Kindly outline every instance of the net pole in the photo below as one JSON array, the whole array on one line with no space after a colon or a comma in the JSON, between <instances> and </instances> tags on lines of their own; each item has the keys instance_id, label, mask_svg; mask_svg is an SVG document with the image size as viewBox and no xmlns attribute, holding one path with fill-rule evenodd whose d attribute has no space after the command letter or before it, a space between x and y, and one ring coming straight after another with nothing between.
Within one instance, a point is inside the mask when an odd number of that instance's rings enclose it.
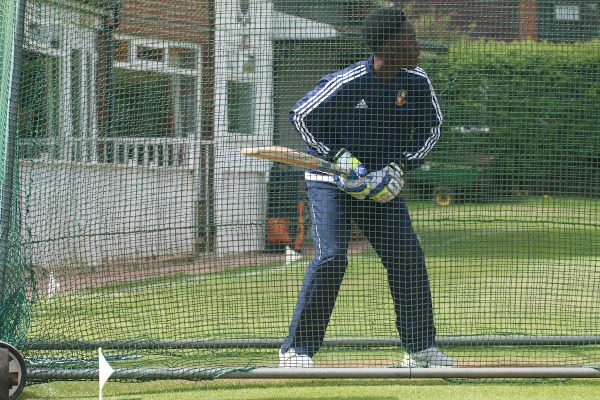
<instances>
[{"instance_id":1,"label":"net pole","mask_svg":"<svg viewBox=\"0 0 600 400\"><path fill-rule=\"evenodd\" d=\"M11 59L12 63L10 75L7 113L6 136L4 153L4 162L2 174L3 179L0 194L0 305L4 299L7 262L8 239L10 230L12 203L14 167L14 157L15 153L14 149L17 124L18 91L21 69L21 61L24 31L24 25L26 5L26 0L17 0L16 17Z\"/></svg>"},{"instance_id":2,"label":"net pole","mask_svg":"<svg viewBox=\"0 0 600 400\"><path fill-rule=\"evenodd\" d=\"M75 348L92 350L99 347L117 349L126 347L133 349L233 349L237 348L268 349L278 349L283 344L283 339L223 339L219 340L184 340L162 341L33 341L27 343L27 349L32 350L61 350ZM441 337L437 339L437 343L441 346L554 346L560 345L581 346L596 345L600 344L600 335L562 335L528 336L499 336L483 336L473 337L465 336ZM396 338L384 339L360 338L340 338L336 339L324 339L323 347L401 347L401 340Z\"/></svg>"}]
</instances>

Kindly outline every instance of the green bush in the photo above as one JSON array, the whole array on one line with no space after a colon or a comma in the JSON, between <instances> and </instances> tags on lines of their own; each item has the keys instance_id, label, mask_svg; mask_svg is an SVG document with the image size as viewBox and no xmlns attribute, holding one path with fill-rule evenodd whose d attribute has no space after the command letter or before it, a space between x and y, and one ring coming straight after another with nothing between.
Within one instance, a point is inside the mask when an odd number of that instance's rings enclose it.
<instances>
[{"instance_id":1,"label":"green bush","mask_svg":"<svg viewBox=\"0 0 600 400\"><path fill-rule=\"evenodd\" d=\"M559 193L565 195L597 195L600 187L599 171L600 159L600 40L574 43L554 43L527 41L511 42L471 41L465 40L450 44L449 53L424 59L424 65L434 83L445 117L445 134L434 157L454 160L478 156L494 159L494 168L487 182L498 189L534 193ZM489 128L489 133L483 133L475 128Z\"/></svg>"}]
</instances>

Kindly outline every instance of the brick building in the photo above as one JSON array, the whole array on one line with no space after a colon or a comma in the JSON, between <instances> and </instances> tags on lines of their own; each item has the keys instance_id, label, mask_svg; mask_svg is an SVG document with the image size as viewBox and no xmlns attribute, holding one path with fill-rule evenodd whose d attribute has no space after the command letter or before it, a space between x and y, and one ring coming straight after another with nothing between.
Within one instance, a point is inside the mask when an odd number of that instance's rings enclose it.
<instances>
[{"instance_id":1,"label":"brick building","mask_svg":"<svg viewBox=\"0 0 600 400\"><path fill-rule=\"evenodd\" d=\"M427 0L415 2L409 1L404 4L416 15L432 14L449 16L453 30L467 34L473 37L502 40L512 40L525 38L547 40L582 40L600 36L600 3L595 0L492 0Z\"/></svg>"}]
</instances>

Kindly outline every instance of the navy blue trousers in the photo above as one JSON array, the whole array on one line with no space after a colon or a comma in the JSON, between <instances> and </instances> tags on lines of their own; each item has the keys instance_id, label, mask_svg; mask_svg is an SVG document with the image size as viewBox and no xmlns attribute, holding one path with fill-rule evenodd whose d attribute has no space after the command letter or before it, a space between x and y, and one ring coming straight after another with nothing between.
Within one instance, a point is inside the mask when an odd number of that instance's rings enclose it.
<instances>
[{"instance_id":1,"label":"navy blue trousers","mask_svg":"<svg viewBox=\"0 0 600 400\"><path fill-rule=\"evenodd\" d=\"M290 325L289 334L281 348L284 353L291 347L298 353L313 356L321 346L348 262L347 253L350 239L352 221L361 230L380 258L387 272L388 283L393 300L396 317L396 325L403 347L410 353L419 351L434 345L435 331L429 281L422 250L403 199L399 197L388 203L357 200L339 190L335 184L307 181L309 210L311 215L313 240L315 245L316 255L307 268Z\"/></svg>"}]
</instances>

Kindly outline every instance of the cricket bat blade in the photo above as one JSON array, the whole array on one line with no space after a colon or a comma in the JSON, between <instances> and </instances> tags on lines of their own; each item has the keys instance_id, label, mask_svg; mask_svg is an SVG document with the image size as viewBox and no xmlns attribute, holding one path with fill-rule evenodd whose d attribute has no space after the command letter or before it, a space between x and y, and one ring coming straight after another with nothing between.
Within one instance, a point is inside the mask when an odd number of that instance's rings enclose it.
<instances>
[{"instance_id":1,"label":"cricket bat blade","mask_svg":"<svg viewBox=\"0 0 600 400\"><path fill-rule=\"evenodd\" d=\"M241 148L241 155L264 159L292 166L303 169L310 169L333 174L348 175L348 171L340 168L336 166L332 163L306 153L282 146L266 146L262 147Z\"/></svg>"}]
</instances>

